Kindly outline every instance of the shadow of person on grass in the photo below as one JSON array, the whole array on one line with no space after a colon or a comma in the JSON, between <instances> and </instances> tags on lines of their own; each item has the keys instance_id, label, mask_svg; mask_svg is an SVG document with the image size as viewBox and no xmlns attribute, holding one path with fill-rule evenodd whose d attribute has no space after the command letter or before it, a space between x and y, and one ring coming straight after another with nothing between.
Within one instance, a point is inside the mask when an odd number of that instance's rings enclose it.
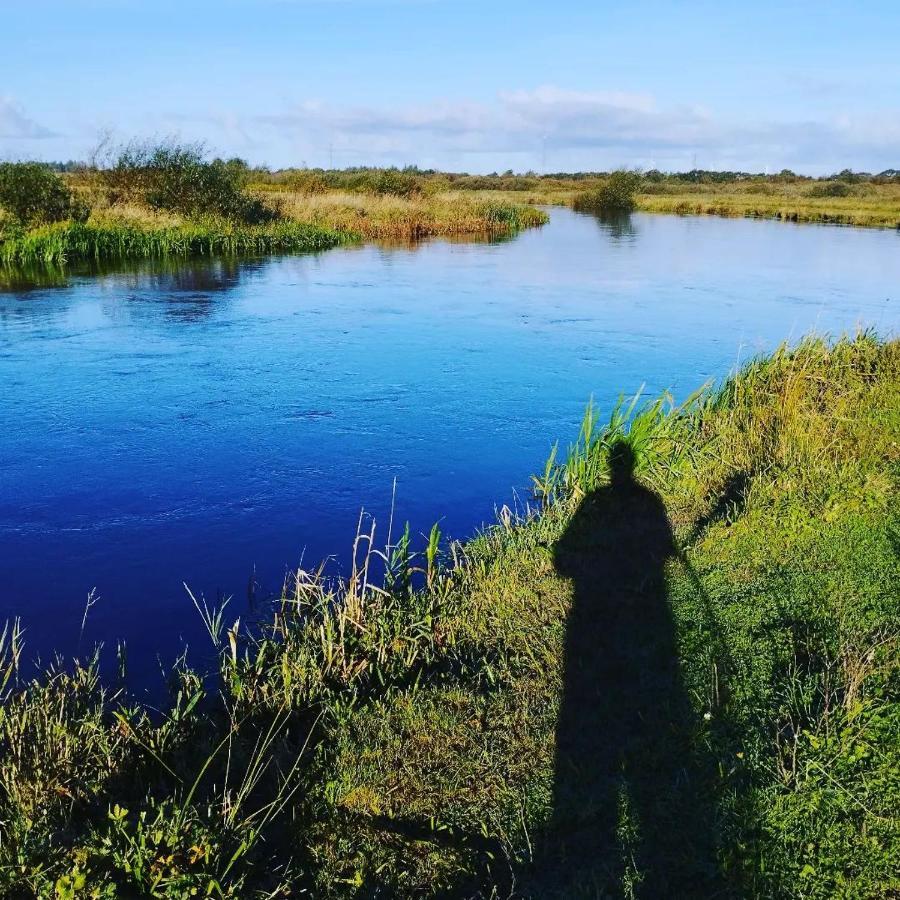
<instances>
[{"instance_id":1,"label":"shadow of person on grass","mask_svg":"<svg viewBox=\"0 0 900 900\"><path fill-rule=\"evenodd\" d=\"M557 572L572 581L573 599L565 633L563 691L556 737L552 816L535 866L539 896L723 897L716 883L710 766L697 757L697 721L682 680L674 622L667 593L666 562L679 555L665 507L657 495L634 478L634 452L624 440L610 448L611 483L585 496L553 552Z\"/></svg>"}]
</instances>

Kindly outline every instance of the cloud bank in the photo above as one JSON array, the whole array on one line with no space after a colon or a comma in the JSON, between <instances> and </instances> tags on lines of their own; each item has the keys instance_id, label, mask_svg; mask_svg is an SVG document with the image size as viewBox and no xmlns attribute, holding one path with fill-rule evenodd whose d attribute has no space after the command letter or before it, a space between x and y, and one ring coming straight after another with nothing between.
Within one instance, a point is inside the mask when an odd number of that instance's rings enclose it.
<instances>
[{"instance_id":1,"label":"cloud bank","mask_svg":"<svg viewBox=\"0 0 900 900\"><path fill-rule=\"evenodd\" d=\"M509 166L539 169L606 168L621 164L674 168L707 167L757 170L795 167L804 171L825 172L845 166L876 169L900 165L900 109L875 117L844 116L804 121L727 121L696 104L662 108L652 96L617 91L583 92L547 86L534 89L501 92L493 103L447 101L392 109L365 106L345 107L309 101L280 112L243 117L242 131L255 142L285 141L322 164L326 151L336 164L436 161L440 166L465 161L474 171Z\"/></svg>"},{"instance_id":2,"label":"cloud bank","mask_svg":"<svg viewBox=\"0 0 900 900\"><path fill-rule=\"evenodd\" d=\"M623 91L576 91L550 85L501 92L491 101L442 100L420 105L344 105L309 99L262 112L231 109L193 114L185 110L141 110L140 135L180 133L184 138L205 140L217 153L238 155L274 166L307 165L406 165L481 172L505 169L547 171L603 170L621 165L678 170L694 168L776 171L786 167L809 174L824 174L847 167L875 171L900 166L900 108L866 116L853 113L788 121L728 119L700 105L663 105L650 95ZM71 158L88 153L96 134L57 136L32 119L9 98L0 98L0 135L4 147L40 148L43 158ZM113 123L125 138L134 134L127 122Z\"/></svg>"}]
</instances>

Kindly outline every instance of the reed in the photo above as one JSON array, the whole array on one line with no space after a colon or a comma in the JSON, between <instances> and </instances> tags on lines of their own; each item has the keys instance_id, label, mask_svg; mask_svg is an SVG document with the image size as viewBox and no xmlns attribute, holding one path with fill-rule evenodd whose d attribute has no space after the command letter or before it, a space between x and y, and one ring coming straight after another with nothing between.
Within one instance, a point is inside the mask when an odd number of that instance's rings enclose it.
<instances>
[{"instance_id":1,"label":"reed","mask_svg":"<svg viewBox=\"0 0 900 900\"><path fill-rule=\"evenodd\" d=\"M0 243L0 261L7 265L25 266L39 264L57 266L76 261L122 260L174 256L204 256L226 254L257 255L273 253L320 251L356 240L356 235L302 223L281 222L259 226L240 226L227 223L205 225L191 224L151 229L118 224L98 225L66 222L41 227Z\"/></svg>"}]
</instances>

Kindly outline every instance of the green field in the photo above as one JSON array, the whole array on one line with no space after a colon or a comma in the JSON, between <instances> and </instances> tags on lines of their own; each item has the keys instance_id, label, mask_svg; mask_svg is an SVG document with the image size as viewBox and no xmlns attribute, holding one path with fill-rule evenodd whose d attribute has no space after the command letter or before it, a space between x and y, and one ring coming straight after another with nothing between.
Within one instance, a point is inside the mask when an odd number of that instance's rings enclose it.
<instances>
[{"instance_id":1,"label":"green field","mask_svg":"<svg viewBox=\"0 0 900 900\"><path fill-rule=\"evenodd\" d=\"M833 344L815 338L751 363L727 382L674 407L667 399L586 417L581 435L535 476L536 507L525 516L502 509L495 524L466 545L446 544L436 530L420 553L397 528L384 551L385 578L375 580L376 552L362 535L350 581L337 584L316 572L297 572L261 636L200 603L220 662L219 689L184 666L171 673L170 703L162 713L145 710L116 688L103 686L90 660L30 679L20 633L10 624L0 654L0 892L7 896L110 897L266 896L369 897L888 897L900 894L898 730L900 726L900 504L900 344L865 335Z\"/></svg>"}]
</instances>

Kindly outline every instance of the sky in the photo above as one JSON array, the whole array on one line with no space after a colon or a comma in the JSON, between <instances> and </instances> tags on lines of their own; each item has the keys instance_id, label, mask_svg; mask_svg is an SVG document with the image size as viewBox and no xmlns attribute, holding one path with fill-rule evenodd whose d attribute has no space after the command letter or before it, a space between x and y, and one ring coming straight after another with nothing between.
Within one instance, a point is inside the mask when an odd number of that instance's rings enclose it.
<instances>
[{"instance_id":1,"label":"sky","mask_svg":"<svg viewBox=\"0 0 900 900\"><path fill-rule=\"evenodd\" d=\"M0 159L86 159L105 133L117 141L168 136L205 142L211 152L274 167L301 166L409 165L469 172L602 170L620 166L674 170L701 168L775 172L785 168L817 176L848 168L871 171L900 167L900 4L897 0L708 2L546 2L485 0L32 0L0 0Z\"/></svg>"}]
</instances>

